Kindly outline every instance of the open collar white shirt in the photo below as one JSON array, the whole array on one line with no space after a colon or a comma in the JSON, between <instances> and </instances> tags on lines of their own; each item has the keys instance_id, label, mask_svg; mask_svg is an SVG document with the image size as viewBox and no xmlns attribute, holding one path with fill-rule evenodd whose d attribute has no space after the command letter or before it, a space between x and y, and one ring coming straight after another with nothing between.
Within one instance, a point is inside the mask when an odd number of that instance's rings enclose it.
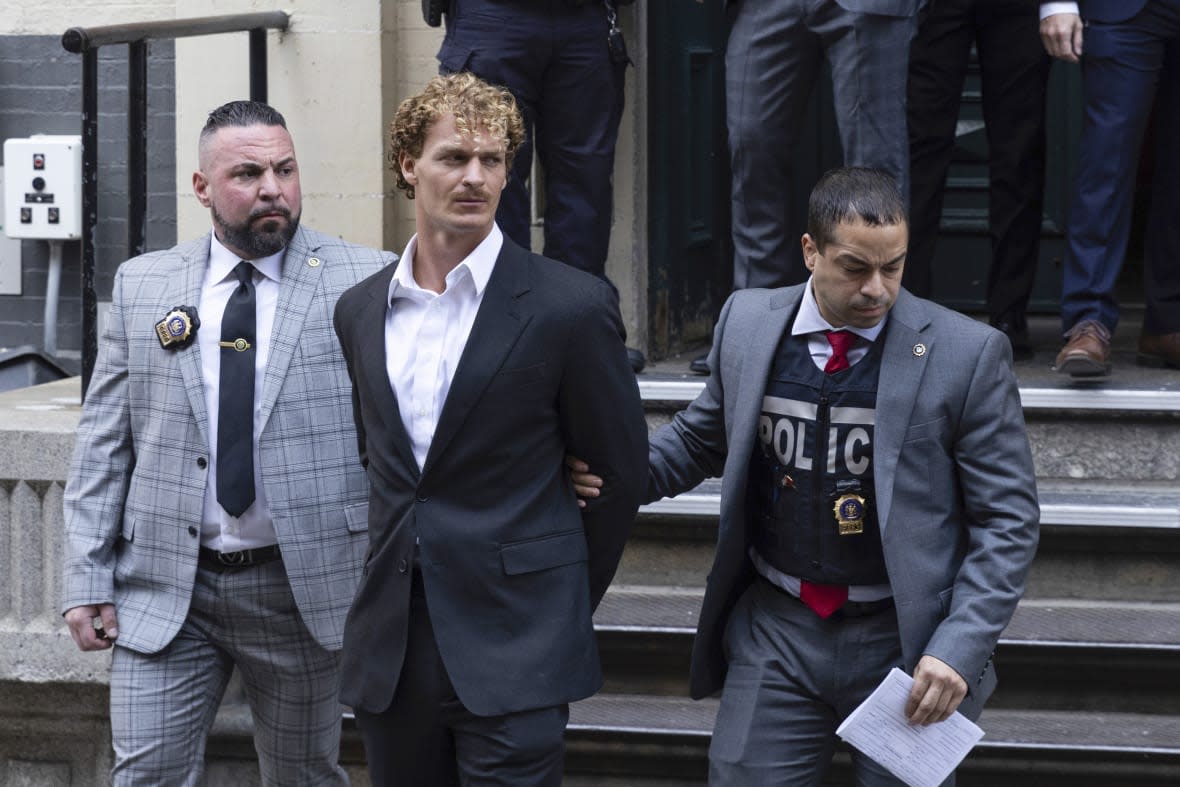
<instances>
[{"instance_id":1,"label":"open collar white shirt","mask_svg":"<svg viewBox=\"0 0 1180 787\"><path fill-rule=\"evenodd\" d=\"M832 346L823 332L831 330L846 330L860 337L853 345L847 354L850 366L855 364L866 355L883 330L889 317L888 313L875 325L870 328L861 328L849 326L833 326L822 317L813 290L813 278L808 278L807 285L791 330L793 336L808 335L808 348L813 361L819 369L823 370L832 354Z\"/></svg>"},{"instance_id":2,"label":"open collar white shirt","mask_svg":"<svg viewBox=\"0 0 1180 787\"><path fill-rule=\"evenodd\" d=\"M491 232L471 253L446 275L444 292L436 293L418 286L413 274L417 235L411 238L398 262L389 287L385 326L385 352L387 373L419 470L423 467L461 356L503 243L502 231L494 223Z\"/></svg>"},{"instance_id":3,"label":"open collar white shirt","mask_svg":"<svg viewBox=\"0 0 1180 787\"><path fill-rule=\"evenodd\" d=\"M256 271L253 277L256 295L256 339L253 430L255 502L238 518L227 513L217 501L217 448L221 349L218 345L221 334L221 322L229 297L240 284L233 271L241 259L221 244L212 233L209 260L202 285L198 312L201 322L196 337L200 352L203 384L209 430L209 461L202 515L201 545L224 553L271 545L277 542L262 480L258 449L260 430L260 405L272 331L280 289L282 262L285 250L265 258L251 261Z\"/></svg>"}]
</instances>

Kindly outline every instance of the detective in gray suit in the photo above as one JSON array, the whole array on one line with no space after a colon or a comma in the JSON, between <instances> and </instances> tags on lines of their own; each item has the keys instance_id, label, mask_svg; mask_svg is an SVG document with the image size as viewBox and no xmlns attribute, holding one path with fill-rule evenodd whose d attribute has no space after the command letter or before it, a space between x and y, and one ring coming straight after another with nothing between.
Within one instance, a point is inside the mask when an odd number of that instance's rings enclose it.
<instances>
[{"instance_id":1,"label":"detective in gray suit","mask_svg":"<svg viewBox=\"0 0 1180 787\"><path fill-rule=\"evenodd\" d=\"M79 426L78 442L65 495L64 609L72 634L83 651L114 647L110 683L115 785L192 785L201 779L206 738L233 668L242 676L254 717L256 743L264 785L347 784L338 762L340 711L337 694L344 617L356 587L366 544L367 481L357 464L346 369L330 324L334 304L342 291L395 258L300 227L301 193L294 147L280 114L264 104L242 101L213 110L201 134L193 190L212 216L213 232L195 241L127 261L116 273L111 309Z\"/></svg>"},{"instance_id":2,"label":"detective in gray suit","mask_svg":"<svg viewBox=\"0 0 1180 787\"><path fill-rule=\"evenodd\" d=\"M735 0L736 11L726 53L726 101L732 173L732 228L734 247L734 288L775 287L799 282L805 274L798 268L796 239L801 228L802 206L790 205L791 160L808 119L804 111L825 59L830 62L836 115L845 164L883 168L895 178L904 195L908 193L909 167L905 104L909 44L916 30L916 13L923 0Z\"/></svg>"},{"instance_id":3,"label":"detective in gray suit","mask_svg":"<svg viewBox=\"0 0 1180 787\"><path fill-rule=\"evenodd\" d=\"M904 204L892 179L881 171L850 169L825 174L812 194L803 252L812 277L805 286L737 291L723 308L710 357L711 375L702 394L651 439L649 499L675 495L714 475L723 477L719 538L693 649L690 693L699 699L724 687L710 751L710 783L722 785L819 785L835 744L835 728L896 665L916 678L905 712L913 723L939 722L957 709L974 719L995 685L992 651L1019 598L1037 541L1038 511L1032 462L1007 341L1002 333L906 293L900 286L908 238ZM854 753L858 785L901 784L862 755ZM582 494L597 482L575 473Z\"/></svg>"}]
</instances>

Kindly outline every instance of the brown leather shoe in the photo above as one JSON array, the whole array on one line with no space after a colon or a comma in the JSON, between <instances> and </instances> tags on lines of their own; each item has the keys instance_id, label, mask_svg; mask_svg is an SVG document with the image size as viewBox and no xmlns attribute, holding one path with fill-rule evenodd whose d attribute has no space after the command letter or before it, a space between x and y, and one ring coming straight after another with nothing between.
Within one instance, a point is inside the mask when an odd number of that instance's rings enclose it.
<instances>
[{"instance_id":1,"label":"brown leather shoe","mask_svg":"<svg viewBox=\"0 0 1180 787\"><path fill-rule=\"evenodd\" d=\"M1161 335L1153 335L1144 333L1140 335L1138 346L1137 363L1144 366L1159 368L1167 367L1180 370L1180 332Z\"/></svg>"},{"instance_id":2,"label":"brown leather shoe","mask_svg":"<svg viewBox=\"0 0 1180 787\"><path fill-rule=\"evenodd\" d=\"M1111 372L1110 353L1110 330L1096 320L1085 320L1072 327L1065 335L1069 341L1055 359L1055 371L1077 378L1092 378L1108 376Z\"/></svg>"}]
</instances>

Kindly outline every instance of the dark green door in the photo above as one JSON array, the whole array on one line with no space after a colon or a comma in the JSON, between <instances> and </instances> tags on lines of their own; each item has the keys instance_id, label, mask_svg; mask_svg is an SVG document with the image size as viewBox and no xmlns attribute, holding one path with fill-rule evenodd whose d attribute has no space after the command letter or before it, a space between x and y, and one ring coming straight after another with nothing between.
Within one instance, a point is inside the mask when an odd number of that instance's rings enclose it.
<instances>
[{"instance_id":1,"label":"dark green door","mask_svg":"<svg viewBox=\"0 0 1180 787\"><path fill-rule=\"evenodd\" d=\"M724 60L726 25L720 2L684 0L649 0L646 5L648 20L648 80L650 99L648 115L649 315L649 352L656 359L709 339L714 320L732 284L732 260L729 220L729 176L725 129Z\"/></svg>"}]
</instances>

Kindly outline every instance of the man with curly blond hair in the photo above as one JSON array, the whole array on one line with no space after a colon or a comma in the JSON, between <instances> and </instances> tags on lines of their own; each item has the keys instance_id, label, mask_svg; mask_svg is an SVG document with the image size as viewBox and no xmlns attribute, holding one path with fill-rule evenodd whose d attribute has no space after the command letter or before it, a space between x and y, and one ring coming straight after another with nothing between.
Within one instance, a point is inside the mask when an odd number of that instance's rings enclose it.
<instances>
[{"instance_id":1,"label":"man with curly blond hair","mask_svg":"<svg viewBox=\"0 0 1180 787\"><path fill-rule=\"evenodd\" d=\"M414 202L416 230L399 262L344 293L336 309L335 322L351 378L360 457L370 479L370 546L360 587L345 626L343 700L355 709L374 785L557 785L561 782L568 703L595 693L602 682L591 617L614 574L646 477L646 430L635 380L629 368L615 297L605 281L525 251L503 234L494 218L510 165L524 135L512 95L467 73L437 78L400 106L391 128L391 156L400 186ZM591 460L612 479L609 492L581 509L561 463L566 451Z\"/></svg>"}]
</instances>

